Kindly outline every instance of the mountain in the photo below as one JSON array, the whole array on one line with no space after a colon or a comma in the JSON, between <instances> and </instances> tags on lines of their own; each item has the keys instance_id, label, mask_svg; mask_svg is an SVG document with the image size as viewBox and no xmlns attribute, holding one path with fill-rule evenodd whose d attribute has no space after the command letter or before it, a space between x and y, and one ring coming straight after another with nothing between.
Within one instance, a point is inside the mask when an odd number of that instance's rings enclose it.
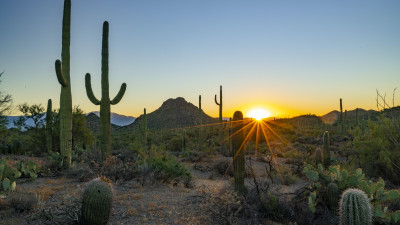
<instances>
[{"instance_id":1,"label":"mountain","mask_svg":"<svg viewBox=\"0 0 400 225\"><path fill-rule=\"evenodd\" d=\"M200 124L199 117L200 119L198 107L187 101L181 97L174 99L169 99L164 102L158 109L152 112L147 114L147 123L148 129L165 129L186 127L195 126ZM133 123L121 129L128 130L134 130L139 129L140 124L143 119L143 114L136 119L134 123ZM210 117L203 111L201 111L202 124L211 123L217 123L218 119Z\"/></svg>"},{"instance_id":2,"label":"mountain","mask_svg":"<svg viewBox=\"0 0 400 225\"><path fill-rule=\"evenodd\" d=\"M323 122L327 124L332 124L339 120L340 116L340 112L336 110L334 110L320 117ZM359 117L359 118L364 120L368 119L368 116L371 116L376 117L377 113L378 114L380 113L374 110L365 110L360 108L358 109ZM352 120L356 118L356 109L348 111L347 110L346 117L346 118ZM342 113L345 114L345 112Z\"/></svg>"},{"instance_id":3,"label":"mountain","mask_svg":"<svg viewBox=\"0 0 400 225\"><path fill-rule=\"evenodd\" d=\"M111 113L111 123L116 125L119 126L126 126L134 122L136 118L135 117L122 115L115 113ZM87 114L88 115L92 113L100 117L100 112L98 111L94 111Z\"/></svg>"},{"instance_id":4,"label":"mountain","mask_svg":"<svg viewBox=\"0 0 400 225\"><path fill-rule=\"evenodd\" d=\"M7 129L14 128L15 128L14 123L14 121L19 120L17 119L21 116L6 116L8 123L6 126ZM29 118L29 119L26 120L25 124L29 126L34 127L35 125L33 120ZM41 118L43 119L47 118L46 117L44 113L44 116ZM23 131L26 129L22 128L22 132Z\"/></svg>"},{"instance_id":5,"label":"mountain","mask_svg":"<svg viewBox=\"0 0 400 225\"><path fill-rule=\"evenodd\" d=\"M86 123L88 127L93 133L94 134L100 134L101 127L100 122L100 117L94 113L89 113L86 117ZM112 123L111 124L111 129L112 131L117 129L121 127L116 125Z\"/></svg>"}]
</instances>

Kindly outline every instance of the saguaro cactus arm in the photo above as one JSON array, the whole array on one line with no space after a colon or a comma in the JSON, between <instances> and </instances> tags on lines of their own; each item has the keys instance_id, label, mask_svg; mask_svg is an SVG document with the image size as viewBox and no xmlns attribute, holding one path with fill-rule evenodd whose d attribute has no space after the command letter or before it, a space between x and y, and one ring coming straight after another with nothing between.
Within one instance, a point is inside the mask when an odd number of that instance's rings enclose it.
<instances>
[{"instance_id":1,"label":"saguaro cactus arm","mask_svg":"<svg viewBox=\"0 0 400 225\"><path fill-rule=\"evenodd\" d=\"M220 103L218 103L217 99L217 95L215 93L215 103L218 105L220 105Z\"/></svg>"},{"instance_id":2,"label":"saguaro cactus arm","mask_svg":"<svg viewBox=\"0 0 400 225\"><path fill-rule=\"evenodd\" d=\"M56 60L55 63L55 68L58 81L63 87L66 87L66 82L64 77L62 73L62 69L61 62L60 60Z\"/></svg>"},{"instance_id":3,"label":"saguaro cactus arm","mask_svg":"<svg viewBox=\"0 0 400 225\"><path fill-rule=\"evenodd\" d=\"M91 77L89 73L87 73L85 77L85 82L86 92L89 99L92 103L96 105L100 105L100 101L96 98L93 92L91 85Z\"/></svg>"},{"instance_id":4,"label":"saguaro cactus arm","mask_svg":"<svg viewBox=\"0 0 400 225\"><path fill-rule=\"evenodd\" d=\"M126 87L127 87L126 83L123 83L121 86L121 87L118 93L113 100L110 101L111 104L114 105L118 104L124 95L125 91L126 91Z\"/></svg>"}]
</instances>

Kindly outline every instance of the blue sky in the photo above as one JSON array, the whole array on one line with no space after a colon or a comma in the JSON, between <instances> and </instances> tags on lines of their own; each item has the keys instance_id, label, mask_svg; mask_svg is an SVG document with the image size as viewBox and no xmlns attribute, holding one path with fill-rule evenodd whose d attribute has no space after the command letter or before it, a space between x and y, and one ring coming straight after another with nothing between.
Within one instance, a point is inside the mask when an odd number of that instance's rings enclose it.
<instances>
[{"instance_id":1,"label":"blue sky","mask_svg":"<svg viewBox=\"0 0 400 225\"><path fill-rule=\"evenodd\" d=\"M355 108L376 109L376 88L391 97L392 90L400 85L400 1L268 1L178 1L86 0L82 1L72 0L71 43L71 72L73 104L78 105L86 112L100 110L85 97L84 76L89 71L92 75L92 86L96 96L100 99L101 43L102 24L106 19L110 24L110 98L115 96L123 82L127 83L127 92L120 103L112 107L112 112L139 117L145 107L149 113L158 108L166 99L180 96L197 105L198 95L202 95L202 109L212 116L218 116L218 108L213 99L215 94L219 94L219 85L223 85L224 116L230 117L236 109L246 111L256 106L266 108L278 116L291 116L308 113L321 115L339 107L339 98L343 98L344 109L350 110ZM15 105L25 102L45 105L49 98L53 99L53 105L58 107L60 90L54 70L54 62L61 55L61 26L63 6L63 0L8 1L0 0L0 71L4 71L2 89L13 96Z\"/></svg>"}]
</instances>

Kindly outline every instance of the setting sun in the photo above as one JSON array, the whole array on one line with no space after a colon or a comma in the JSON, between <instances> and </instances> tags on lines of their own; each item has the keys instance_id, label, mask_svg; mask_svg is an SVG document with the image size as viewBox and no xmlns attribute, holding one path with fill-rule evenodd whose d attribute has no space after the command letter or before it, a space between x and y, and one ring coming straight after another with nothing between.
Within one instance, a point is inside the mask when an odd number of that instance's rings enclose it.
<instances>
[{"instance_id":1,"label":"setting sun","mask_svg":"<svg viewBox=\"0 0 400 225\"><path fill-rule=\"evenodd\" d=\"M253 118L257 120L258 120L258 121L271 116L272 115L268 110L261 108L257 108L250 110L247 114L248 117Z\"/></svg>"}]
</instances>

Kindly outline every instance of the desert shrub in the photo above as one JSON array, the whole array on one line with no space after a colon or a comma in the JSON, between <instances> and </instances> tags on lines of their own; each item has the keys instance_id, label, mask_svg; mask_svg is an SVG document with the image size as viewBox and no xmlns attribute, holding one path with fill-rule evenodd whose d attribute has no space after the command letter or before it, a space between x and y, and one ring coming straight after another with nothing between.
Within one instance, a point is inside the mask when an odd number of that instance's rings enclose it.
<instances>
[{"instance_id":1,"label":"desert shrub","mask_svg":"<svg viewBox=\"0 0 400 225\"><path fill-rule=\"evenodd\" d=\"M15 209L15 211L19 213L24 212L28 212L32 210L38 204L38 200L37 196L33 193L31 193L23 191L17 191L11 194L9 202L11 207Z\"/></svg>"},{"instance_id":2,"label":"desert shrub","mask_svg":"<svg viewBox=\"0 0 400 225\"><path fill-rule=\"evenodd\" d=\"M360 167L370 176L375 177L382 176L395 184L400 184L400 116L387 116L383 113L378 119L378 121L371 121L367 124L369 128L367 132L361 132L358 128L351 133L354 137L353 142L354 149L356 150L356 154L352 158L355 164Z\"/></svg>"},{"instance_id":3,"label":"desert shrub","mask_svg":"<svg viewBox=\"0 0 400 225\"><path fill-rule=\"evenodd\" d=\"M151 158L145 161L147 162L149 166L154 172L155 177L159 180L168 182L172 180L172 179L179 178L190 177L191 175L183 165L183 164L178 161L172 156L171 156L167 154L166 155L159 157Z\"/></svg>"},{"instance_id":4,"label":"desert shrub","mask_svg":"<svg viewBox=\"0 0 400 225\"><path fill-rule=\"evenodd\" d=\"M68 177L78 180L81 182L86 182L96 177L96 175L92 169L86 164L78 163L79 164L74 164L68 169L67 174Z\"/></svg>"}]
</instances>

